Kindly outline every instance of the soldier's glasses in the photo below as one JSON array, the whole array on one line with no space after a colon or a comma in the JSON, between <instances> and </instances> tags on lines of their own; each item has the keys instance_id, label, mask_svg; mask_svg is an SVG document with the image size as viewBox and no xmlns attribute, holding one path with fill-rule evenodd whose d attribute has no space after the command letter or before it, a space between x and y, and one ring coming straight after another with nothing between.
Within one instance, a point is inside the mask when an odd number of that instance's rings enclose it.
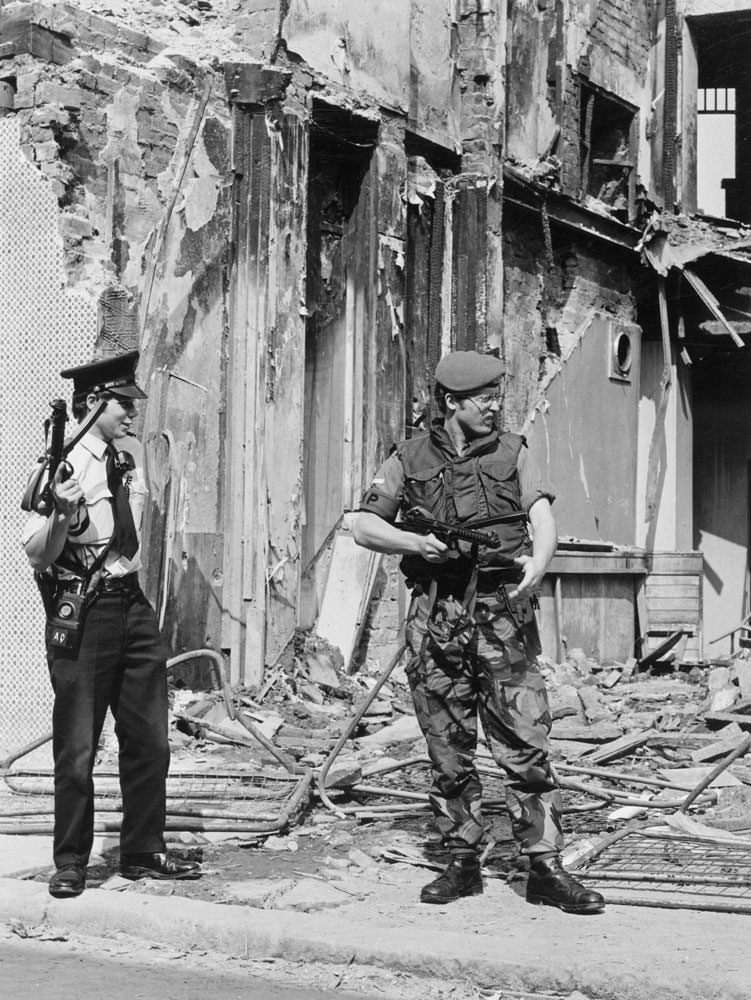
<instances>
[{"instance_id":1,"label":"soldier's glasses","mask_svg":"<svg viewBox=\"0 0 751 1000\"><path fill-rule=\"evenodd\" d=\"M486 411L491 409L496 404L500 406L503 399L503 393L490 393L477 396L473 396L465 397L472 401L481 410Z\"/></svg>"}]
</instances>

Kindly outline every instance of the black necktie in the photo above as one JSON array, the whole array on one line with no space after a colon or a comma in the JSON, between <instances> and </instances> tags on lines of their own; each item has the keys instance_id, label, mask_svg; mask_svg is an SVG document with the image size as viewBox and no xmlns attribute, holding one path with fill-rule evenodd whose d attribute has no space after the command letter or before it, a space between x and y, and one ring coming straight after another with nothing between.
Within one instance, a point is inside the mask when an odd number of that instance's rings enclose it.
<instances>
[{"instance_id":1,"label":"black necktie","mask_svg":"<svg viewBox=\"0 0 751 1000\"><path fill-rule=\"evenodd\" d=\"M118 460L117 453L112 445L107 445L106 469L108 486L112 496L112 505L114 525L111 547L127 559L131 559L137 551L139 546L138 538L129 501L128 493L123 484L123 469Z\"/></svg>"}]
</instances>

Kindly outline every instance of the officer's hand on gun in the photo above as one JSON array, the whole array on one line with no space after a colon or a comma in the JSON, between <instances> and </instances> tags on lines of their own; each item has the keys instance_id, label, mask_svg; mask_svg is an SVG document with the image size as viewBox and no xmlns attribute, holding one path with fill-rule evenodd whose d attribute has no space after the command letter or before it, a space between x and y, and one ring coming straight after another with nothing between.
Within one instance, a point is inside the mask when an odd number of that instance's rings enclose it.
<instances>
[{"instance_id":1,"label":"officer's hand on gun","mask_svg":"<svg viewBox=\"0 0 751 1000\"><path fill-rule=\"evenodd\" d=\"M56 510L64 517L70 519L76 515L80 504L84 499L84 493L77 479L70 475L70 466L65 462L61 462L56 471L53 483L53 496Z\"/></svg>"}]
</instances>

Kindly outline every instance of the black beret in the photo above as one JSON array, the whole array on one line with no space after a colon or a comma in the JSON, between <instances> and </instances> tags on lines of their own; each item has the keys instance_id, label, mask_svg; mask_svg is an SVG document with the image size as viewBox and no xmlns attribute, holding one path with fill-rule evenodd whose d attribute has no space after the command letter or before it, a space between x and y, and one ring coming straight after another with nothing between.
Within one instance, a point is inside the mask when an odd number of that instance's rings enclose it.
<instances>
[{"instance_id":1,"label":"black beret","mask_svg":"<svg viewBox=\"0 0 751 1000\"><path fill-rule=\"evenodd\" d=\"M487 387L496 387L505 373L505 364L492 354L484 354L474 351L455 351L444 356L435 368L435 380L447 390L457 393L468 393Z\"/></svg>"}]
</instances>

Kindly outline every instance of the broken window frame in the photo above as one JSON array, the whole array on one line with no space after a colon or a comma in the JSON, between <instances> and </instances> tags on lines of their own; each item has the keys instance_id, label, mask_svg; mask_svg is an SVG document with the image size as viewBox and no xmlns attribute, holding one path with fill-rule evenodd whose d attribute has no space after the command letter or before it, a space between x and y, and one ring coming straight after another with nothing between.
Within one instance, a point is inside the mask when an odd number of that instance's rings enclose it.
<instances>
[{"instance_id":1,"label":"broken window frame","mask_svg":"<svg viewBox=\"0 0 751 1000\"><path fill-rule=\"evenodd\" d=\"M611 214L625 222L634 222L636 213L636 193L638 126L638 109L610 92L592 83L580 74L578 78L579 106L579 159L580 175L579 200L583 201L588 195L611 206L602 196L602 187L607 183L615 184L617 191L619 182L623 181L624 206L620 207L610 207ZM618 156L616 148L611 156L595 156L596 151L603 152L603 139L607 126L612 123L615 112L623 125L621 130L625 141L625 156ZM593 129L600 128L600 143L593 139ZM603 179L598 182L598 191L592 177L596 172Z\"/></svg>"}]
</instances>

